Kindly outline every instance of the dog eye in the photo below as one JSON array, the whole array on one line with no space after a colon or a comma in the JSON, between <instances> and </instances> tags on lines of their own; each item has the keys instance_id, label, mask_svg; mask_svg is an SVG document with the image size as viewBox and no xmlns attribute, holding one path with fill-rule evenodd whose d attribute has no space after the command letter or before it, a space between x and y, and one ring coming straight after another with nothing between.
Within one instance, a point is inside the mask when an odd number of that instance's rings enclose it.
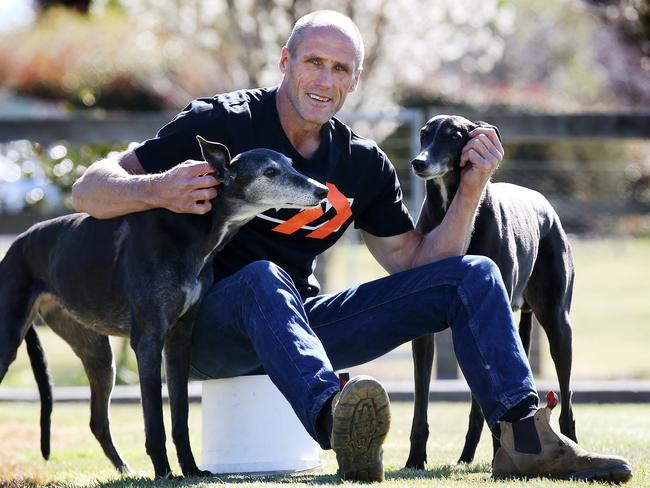
<instances>
[{"instance_id":1,"label":"dog eye","mask_svg":"<svg viewBox=\"0 0 650 488\"><path fill-rule=\"evenodd\" d=\"M269 167L271 168L267 168L264 172L264 176L268 177L272 177L276 176L279 172L279 170L278 169L274 167Z\"/></svg>"},{"instance_id":2,"label":"dog eye","mask_svg":"<svg viewBox=\"0 0 650 488\"><path fill-rule=\"evenodd\" d=\"M457 140L462 138L462 134L459 132L457 131L453 133L450 136L452 139Z\"/></svg>"}]
</instances>

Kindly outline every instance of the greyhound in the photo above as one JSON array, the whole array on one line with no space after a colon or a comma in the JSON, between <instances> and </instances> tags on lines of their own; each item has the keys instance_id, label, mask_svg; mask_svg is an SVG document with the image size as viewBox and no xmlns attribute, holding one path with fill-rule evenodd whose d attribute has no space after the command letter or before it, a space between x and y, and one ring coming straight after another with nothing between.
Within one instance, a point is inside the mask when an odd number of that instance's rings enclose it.
<instances>
[{"instance_id":1,"label":"greyhound","mask_svg":"<svg viewBox=\"0 0 650 488\"><path fill-rule=\"evenodd\" d=\"M328 195L327 187L297 172L287 157L269 149L252 149L231 159L227 148L197 136L204 159L213 167L215 177L221 184L211 212L205 215L176 214L164 209L155 209L106 220L98 220L86 214L77 213L36 224L16 239L0 264L0 382L14 358L24 336L32 347L39 339L30 329L37 314L69 344L82 361L89 380L91 392L91 430L118 472L132 472L112 443L107 408L114 381L114 365L108 335L129 336L138 364L145 427L146 449L152 461L157 479L172 476L166 452L161 393L161 370L163 349L172 418L172 435L184 476L210 475L197 467L189 443L187 382L189 377L191 329L201 300L213 280L212 258L244 224L262 212L274 207L301 208L315 206ZM39 362L38 351L29 357Z\"/></svg>"},{"instance_id":2,"label":"greyhound","mask_svg":"<svg viewBox=\"0 0 650 488\"><path fill-rule=\"evenodd\" d=\"M559 422L562 433L576 441L575 424L571 403L570 377L572 362L572 331L569 316L574 279L574 268L571 250L558 216L548 201L539 193L520 186L504 183L488 183L479 206L467 254L487 256L495 262L500 270L513 310L521 310L519 331L525 351L529 354L533 312L546 332L560 387L562 408ZM440 223L459 186L461 177L460 159L462 148L470 139L469 132L480 126L494 127L484 122L472 122L460 116L439 115L429 120L421 130L421 151L411 163L414 173L426 181L426 194L417 225L419 231L428 232ZM415 377L415 401L410 450L406 468L424 469L428 434L427 409L434 348L433 334L412 341ZM484 418L477 401L473 398L465 444L458 463L472 462L481 434Z\"/></svg>"}]
</instances>

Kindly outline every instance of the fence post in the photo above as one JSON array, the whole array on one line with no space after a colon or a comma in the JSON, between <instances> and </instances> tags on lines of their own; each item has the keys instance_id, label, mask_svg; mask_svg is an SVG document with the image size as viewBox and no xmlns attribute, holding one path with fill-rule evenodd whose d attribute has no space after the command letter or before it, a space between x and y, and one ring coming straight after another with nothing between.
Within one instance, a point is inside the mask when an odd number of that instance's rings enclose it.
<instances>
[{"instance_id":1,"label":"fence post","mask_svg":"<svg viewBox=\"0 0 650 488\"><path fill-rule=\"evenodd\" d=\"M420 128L424 125L425 115L421 110L410 109L404 111L407 115L407 119L410 126L409 135L409 146L412 159L420 152ZM414 172L410 171L410 185L411 189L410 202L409 201L412 215L419 213L424 197L424 184L422 180L416 176Z\"/></svg>"}]
</instances>

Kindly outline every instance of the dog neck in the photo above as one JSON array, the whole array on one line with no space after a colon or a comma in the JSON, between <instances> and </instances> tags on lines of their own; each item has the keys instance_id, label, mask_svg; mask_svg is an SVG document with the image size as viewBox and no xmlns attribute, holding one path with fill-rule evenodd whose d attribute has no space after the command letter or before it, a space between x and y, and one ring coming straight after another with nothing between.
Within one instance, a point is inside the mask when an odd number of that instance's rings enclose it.
<instances>
[{"instance_id":1,"label":"dog neck","mask_svg":"<svg viewBox=\"0 0 650 488\"><path fill-rule=\"evenodd\" d=\"M426 199L429 215L432 217L434 226L438 225L443 219L458 189L460 181L460 171L453 170L442 176L430 179L426 181Z\"/></svg>"},{"instance_id":2,"label":"dog neck","mask_svg":"<svg viewBox=\"0 0 650 488\"><path fill-rule=\"evenodd\" d=\"M233 197L227 194L227 191L222 191L219 195L213 202L213 207L210 216L212 224L207 245L209 252L217 252L223 248L234 236L239 229L251 220L259 213L267 209L258 206L244 203L241 199Z\"/></svg>"},{"instance_id":3,"label":"dog neck","mask_svg":"<svg viewBox=\"0 0 650 488\"><path fill-rule=\"evenodd\" d=\"M440 177L433 178L426 181L426 197L427 213L429 217L431 229L441 223L450 205L458 190L460 183L460 170L453 170ZM478 213L489 197L490 191L490 183L488 182L482 196L479 204Z\"/></svg>"}]
</instances>

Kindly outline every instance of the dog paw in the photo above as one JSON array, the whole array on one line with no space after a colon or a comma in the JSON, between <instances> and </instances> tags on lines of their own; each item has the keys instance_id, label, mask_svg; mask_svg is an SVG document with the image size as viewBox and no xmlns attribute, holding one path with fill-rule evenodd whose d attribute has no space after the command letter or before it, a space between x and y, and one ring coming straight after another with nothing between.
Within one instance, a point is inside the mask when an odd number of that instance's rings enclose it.
<instances>
[{"instance_id":1,"label":"dog paw","mask_svg":"<svg viewBox=\"0 0 650 488\"><path fill-rule=\"evenodd\" d=\"M125 464L121 465L116 468L119 473L123 476L146 476L146 474L147 473L134 471L129 465L125 463Z\"/></svg>"},{"instance_id":2,"label":"dog paw","mask_svg":"<svg viewBox=\"0 0 650 488\"><path fill-rule=\"evenodd\" d=\"M206 470L202 470L197 467L194 467L196 468L186 470L182 473L186 477L210 477L215 475L211 472Z\"/></svg>"},{"instance_id":3,"label":"dog paw","mask_svg":"<svg viewBox=\"0 0 650 488\"><path fill-rule=\"evenodd\" d=\"M414 461L408 460L405 465L403 469L408 470L424 470L425 468L425 462L423 461Z\"/></svg>"}]
</instances>

